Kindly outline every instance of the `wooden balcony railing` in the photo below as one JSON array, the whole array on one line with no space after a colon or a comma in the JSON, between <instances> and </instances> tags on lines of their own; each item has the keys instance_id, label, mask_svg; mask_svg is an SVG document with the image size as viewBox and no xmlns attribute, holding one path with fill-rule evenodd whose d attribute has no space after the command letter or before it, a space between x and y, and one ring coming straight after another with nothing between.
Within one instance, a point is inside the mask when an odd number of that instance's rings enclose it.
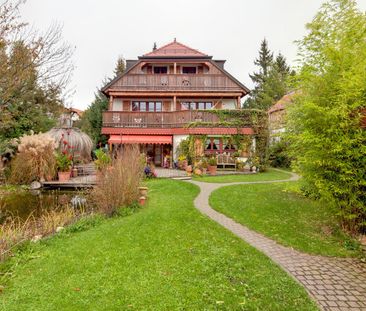
<instances>
[{"instance_id":1,"label":"wooden balcony railing","mask_svg":"<svg viewBox=\"0 0 366 311\"><path fill-rule=\"evenodd\" d=\"M242 89L227 77L219 74L128 74L118 81L113 87L113 89L126 89L134 91L144 91L148 90L153 91L180 91L184 90L191 91L242 91Z\"/></svg>"},{"instance_id":2,"label":"wooden balcony railing","mask_svg":"<svg viewBox=\"0 0 366 311\"><path fill-rule=\"evenodd\" d=\"M208 126L206 123L216 123L220 122L218 115L208 111L199 111L190 110L186 111L158 112L131 112L127 111L119 112L108 111L103 113L103 126L106 127L140 128L179 128L187 126L191 123L198 122L201 124Z\"/></svg>"}]
</instances>

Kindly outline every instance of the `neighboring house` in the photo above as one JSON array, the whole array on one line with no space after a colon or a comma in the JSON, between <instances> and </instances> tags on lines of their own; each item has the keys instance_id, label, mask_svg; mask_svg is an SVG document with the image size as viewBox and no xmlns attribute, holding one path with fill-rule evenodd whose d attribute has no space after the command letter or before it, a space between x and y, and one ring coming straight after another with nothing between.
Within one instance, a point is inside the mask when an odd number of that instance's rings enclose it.
<instances>
[{"instance_id":1,"label":"neighboring house","mask_svg":"<svg viewBox=\"0 0 366 311\"><path fill-rule=\"evenodd\" d=\"M139 144L142 151L149 155L156 165L161 165L165 154L176 157L176 150L181 140L191 135L204 136L205 140L201 147L205 154L230 153L236 151L235 143L226 137L236 134L253 135L251 127L243 127L223 125L214 127L218 122L218 115L209 110L234 109L241 109L241 98L249 93L248 89L224 69L225 60L215 60L210 56L180 43L175 40L170 43L140 57L136 60L127 60L127 68L125 73L117 77L105 86L102 91L109 99L109 110L103 113L103 124L102 133L109 136L108 142L111 147L122 144Z\"/></svg>"},{"instance_id":2,"label":"neighboring house","mask_svg":"<svg viewBox=\"0 0 366 311\"><path fill-rule=\"evenodd\" d=\"M269 135L270 143L278 142L281 138L281 134L285 132L286 116L286 109L289 104L293 103L294 97L296 94L296 92L290 92L284 96L271 107L268 111L268 115Z\"/></svg>"},{"instance_id":3,"label":"neighboring house","mask_svg":"<svg viewBox=\"0 0 366 311\"><path fill-rule=\"evenodd\" d=\"M74 123L80 120L84 111L74 108L65 108L65 111L61 114L59 119L60 127L73 127Z\"/></svg>"}]
</instances>

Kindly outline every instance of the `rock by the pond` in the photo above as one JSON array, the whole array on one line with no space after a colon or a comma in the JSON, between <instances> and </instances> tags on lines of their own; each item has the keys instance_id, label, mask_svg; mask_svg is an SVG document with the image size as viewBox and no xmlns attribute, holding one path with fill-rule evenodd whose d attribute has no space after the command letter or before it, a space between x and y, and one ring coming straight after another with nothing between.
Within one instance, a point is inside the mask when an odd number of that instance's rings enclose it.
<instances>
[{"instance_id":1,"label":"rock by the pond","mask_svg":"<svg viewBox=\"0 0 366 311\"><path fill-rule=\"evenodd\" d=\"M42 235L36 235L30 240L35 243L41 240L42 239Z\"/></svg>"},{"instance_id":2,"label":"rock by the pond","mask_svg":"<svg viewBox=\"0 0 366 311\"><path fill-rule=\"evenodd\" d=\"M38 181L33 181L30 185L30 190L36 190L41 188L42 186L42 184Z\"/></svg>"},{"instance_id":3,"label":"rock by the pond","mask_svg":"<svg viewBox=\"0 0 366 311\"><path fill-rule=\"evenodd\" d=\"M58 233L62 231L63 229L64 231L64 227L60 226L56 228L56 232Z\"/></svg>"}]
</instances>

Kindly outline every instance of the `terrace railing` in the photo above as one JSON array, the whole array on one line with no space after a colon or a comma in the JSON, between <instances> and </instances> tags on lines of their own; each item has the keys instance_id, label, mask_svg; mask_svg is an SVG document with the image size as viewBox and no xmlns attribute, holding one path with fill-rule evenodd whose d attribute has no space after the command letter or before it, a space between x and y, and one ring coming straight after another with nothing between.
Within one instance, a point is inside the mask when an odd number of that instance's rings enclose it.
<instances>
[{"instance_id":1,"label":"terrace railing","mask_svg":"<svg viewBox=\"0 0 366 311\"><path fill-rule=\"evenodd\" d=\"M211 91L241 91L240 87L234 83L227 77L221 74L196 74L192 75L186 74L128 74L118 81L112 88L117 90L122 89L126 89L134 91Z\"/></svg>"}]
</instances>

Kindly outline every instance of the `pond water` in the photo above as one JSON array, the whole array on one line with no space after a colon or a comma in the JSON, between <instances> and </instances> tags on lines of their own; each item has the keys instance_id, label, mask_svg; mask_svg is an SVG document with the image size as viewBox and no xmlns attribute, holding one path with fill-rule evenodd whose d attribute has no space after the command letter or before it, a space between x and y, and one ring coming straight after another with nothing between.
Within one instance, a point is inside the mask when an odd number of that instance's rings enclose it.
<instances>
[{"instance_id":1,"label":"pond water","mask_svg":"<svg viewBox=\"0 0 366 311\"><path fill-rule=\"evenodd\" d=\"M0 194L0 224L8 217L18 217L24 220L28 218L31 214L35 217L40 216L45 211L61 207L68 204L77 208L79 206L86 203L86 194L78 191L50 190L38 190L34 191L28 190L18 190L3 194Z\"/></svg>"}]
</instances>

